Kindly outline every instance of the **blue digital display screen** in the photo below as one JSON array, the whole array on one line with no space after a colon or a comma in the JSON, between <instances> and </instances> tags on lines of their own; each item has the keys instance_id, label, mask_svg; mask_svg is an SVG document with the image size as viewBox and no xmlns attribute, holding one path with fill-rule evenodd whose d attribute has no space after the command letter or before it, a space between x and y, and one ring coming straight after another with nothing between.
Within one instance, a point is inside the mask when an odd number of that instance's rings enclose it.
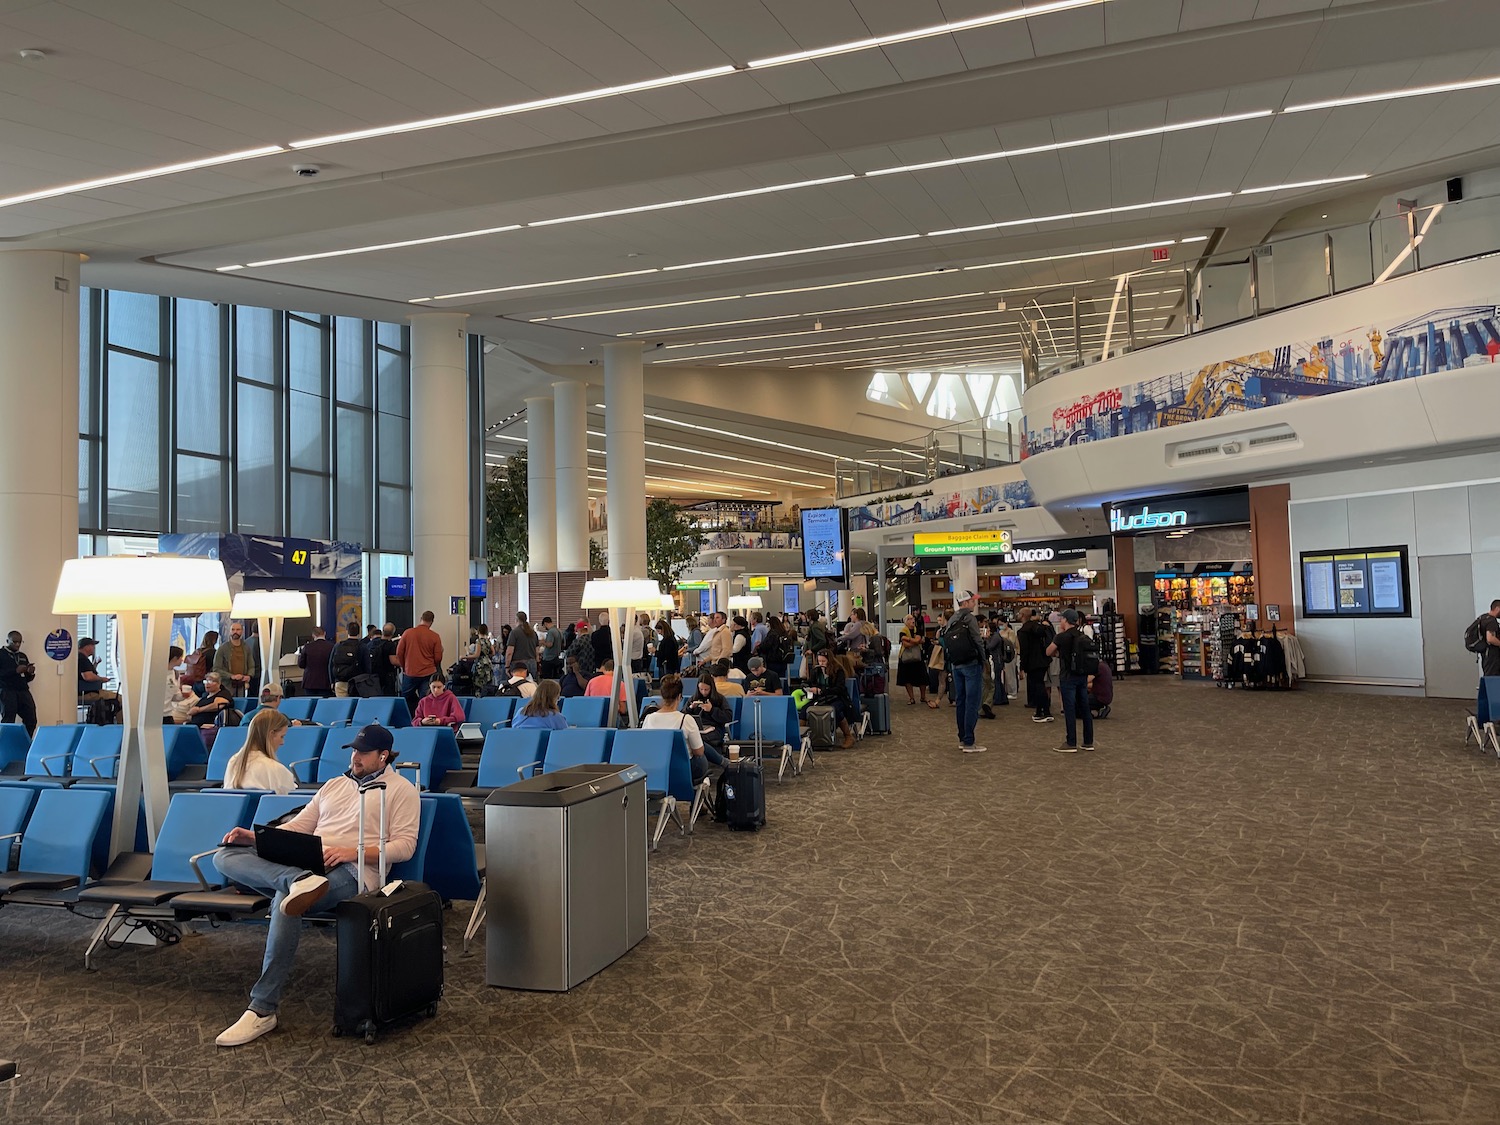
<instances>
[{"instance_id":1,"label":"blue digital display screen","mask_svg":"<svg viewBox=\"0 0 1500 1125\"><path fill-rule=\"evenodd\" d=\"M803 542L804 576L808 578L844 579L847 573L846 528L847 518L845 509L836 508L804 509L800 512Z\"/></svg>"}]
</instances>

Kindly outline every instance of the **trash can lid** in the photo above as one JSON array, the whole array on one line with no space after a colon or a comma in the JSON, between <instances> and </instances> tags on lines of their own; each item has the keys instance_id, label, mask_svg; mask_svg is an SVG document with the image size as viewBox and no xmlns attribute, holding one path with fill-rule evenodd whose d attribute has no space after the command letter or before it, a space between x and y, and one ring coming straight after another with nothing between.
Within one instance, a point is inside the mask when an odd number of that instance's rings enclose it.
<instances>
[{"instance_id":1,"label":"trash can lid","mask_svg":"<svg viewBox=\"0 0 1500 1125\"><path fill-rule=\"evenodd\" d=\"M558 807L567 806L619 790L636 781L644 781L646 773L641 766L605 763L570 766L548 773L524 779L492 792L486 800L486 805Z\"/></svg>"}]
</instances>

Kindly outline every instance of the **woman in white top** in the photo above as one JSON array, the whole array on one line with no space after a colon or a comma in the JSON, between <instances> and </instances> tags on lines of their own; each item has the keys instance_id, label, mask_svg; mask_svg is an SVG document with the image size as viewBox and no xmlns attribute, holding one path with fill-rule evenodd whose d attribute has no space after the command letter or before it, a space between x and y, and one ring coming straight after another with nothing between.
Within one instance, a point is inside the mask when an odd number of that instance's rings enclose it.
<instances>
[{"instance_id":1,"label":"woman in white top","mask_svg":"<svg viewBox=\"0 0 1500 1125\"><path fill-rule=\"evenodd\" d=\"M198 702L196 694L191 687L183 686L178 668L184 658L184 649L178 646L171 646L169 650L168 666L168 678L163 705L164 722L182 724L187 722L191 708Z\"/></svg>"},{"instance_id":2,"label":"woman in white top","mask_svg":"<svg viewBox=\"0 0 1500 1125\"><path fill-rule=\"evenodd\" d=\"M224 787L230 789L250 789L267 790L282 794L289 792L297 786L296 777L289 768L278 761L276 755L291 724L285 715L274 709L261 709L251 719L243 748L230 758L226 768Z\"/></svg>"},{"instance_id":3,"label":"woman in white top","mask_svg":"<svg viewBox=\"0 0 1500 1125\"><path fill-rule=\"evenodd\" d=\"M659 709L642 720L641 729L682 730L690 755L693 780L695 784L708 774L709 763L721 766L725 763L722 755L713 747L705 745L695 718L679 710L682 698L682 682L680 676L669 674L662 678L659 692L661 701Z\"/></svg>"}]
</instances>

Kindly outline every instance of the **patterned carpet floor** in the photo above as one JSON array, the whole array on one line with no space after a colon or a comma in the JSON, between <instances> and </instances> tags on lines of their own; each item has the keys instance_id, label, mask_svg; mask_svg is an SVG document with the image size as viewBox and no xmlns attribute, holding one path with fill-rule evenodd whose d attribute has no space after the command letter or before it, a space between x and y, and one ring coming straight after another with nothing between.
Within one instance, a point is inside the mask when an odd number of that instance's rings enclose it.
<instances>
[{"instance_id":1,"label":"patterned carpet floor","mask_svg":"<svg viewBox=\"0 0 1500 1125\"><path fill-rule=\"evenodd\" d=\"M751 836L704 824L691 840L670 835L650 861L652 933L632 954L566 995L505 992L485 986L483 949L458 949L467 903L451 912L447 995L438 1019L393 1029L372 1047L330 1037L332 934L307 934L278 1031L236 1052L215 1049L213 1037L238 1015L259 963L264 931L252 925L191 933L177 946L107 951L92 974L81 965L90 923L60 912L0 909L0 1055L19 1059L23 1075L0 1089L0 1119L12 1124L109 1122L628 1123L1065 1123L1076 1125L1500 1122L1500 839L1496 819L1500 763L1462 744L1463 703L1356 695L1229 692L1162 679L1124 679L1094 754L1056 755L1063 724L1034 725L1019 705L980 725L987 754L959 754L951 714L894 702L896 734L820 756L806 776L768 787L768 829Z\"/></svg>"}]
</instances>

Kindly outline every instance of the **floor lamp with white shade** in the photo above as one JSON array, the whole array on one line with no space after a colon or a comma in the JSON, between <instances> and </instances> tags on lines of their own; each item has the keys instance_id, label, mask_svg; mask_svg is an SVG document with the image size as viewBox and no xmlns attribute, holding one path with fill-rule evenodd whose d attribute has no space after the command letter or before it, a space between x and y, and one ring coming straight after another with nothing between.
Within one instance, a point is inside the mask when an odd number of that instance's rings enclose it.
<instances>
[{"instance_id":1,"label":"floor lamp with white shade","mask_svg":"<svg viewBox=\"0 0 1500 1125\"><path fill-rule=\"evenodd\" d=\"M162 705L173 616L228 611L232 603L223 566L219 560L162 556L140 557L111 556L67 560L63 565L52 609L55 615L117 615L120 644L120 679L124 729L117 770L110 857L134 848L138 813L143 796L148 838L153 849L168 807L169 793L162 722Z\"/></svg>"},{"instance_id":2,"label":"floor lamp with white shade","mask_svg":"<svg viewBox=\"0 0 1500 1125\"><path fill-rule=\"evenodd\" d=\"M231 617L238 619L255 619L258 623L262 676L259 691L276 679L281 647L281 633L284 620L310 617L309 599L305 592L293 590L243 590L234 597Z\"/></svg>"},{"instance_id":3,"label":"floor lamp with white shade","mask_svg":"<svg viewBox=\"0 0 1500 1125\"><path fill-rule=\"evenodd\" d=\"M662 594L657 581L644 579L596 579L586 582L580 604L583 609L608 609L614 656L614 669L610 686L611 714L619 697L619 687L628 664L628 629L633 625L633 614L638 609L659 607L662 603ZM635 693L633 689L626 692L627 713L631 728L638 726L638 712Z\"/></svg>"}]
</instances>

